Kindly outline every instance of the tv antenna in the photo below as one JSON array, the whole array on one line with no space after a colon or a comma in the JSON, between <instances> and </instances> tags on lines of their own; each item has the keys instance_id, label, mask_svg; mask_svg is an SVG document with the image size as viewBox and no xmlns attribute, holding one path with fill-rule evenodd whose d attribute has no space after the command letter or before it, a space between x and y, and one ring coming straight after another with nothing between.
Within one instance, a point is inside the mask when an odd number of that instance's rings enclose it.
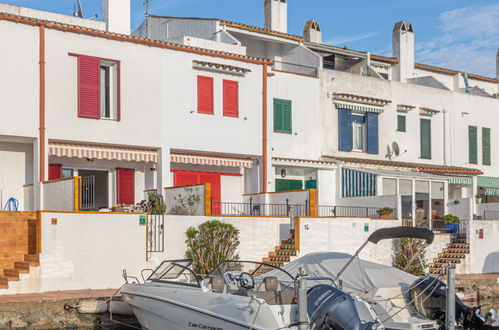
<instances>
[{"instance_id":1,"label":"tv antenna","mask_svg":"<svg viewBox=\"0 0 499 330\"><path fill-rule=\"evenodd\" d=\"M74 10L73 15L74 17L78 17L83 18L83 13L82 6L80 0L77 0L77 3L74 4Z\"/></svg>"},{"instance_id":2,"label":"tv antenna","mask_svg":"<svg viewBox=\"0 0 499 330\"><path fill-rule=\"evenodd\" d=\"M148 26L149 8L149 0L145 0L143 3L144 6L145 4L145 19L146 19L145 23L146 35L146 40L148 37Z\"/></svg>"}]
</instances>

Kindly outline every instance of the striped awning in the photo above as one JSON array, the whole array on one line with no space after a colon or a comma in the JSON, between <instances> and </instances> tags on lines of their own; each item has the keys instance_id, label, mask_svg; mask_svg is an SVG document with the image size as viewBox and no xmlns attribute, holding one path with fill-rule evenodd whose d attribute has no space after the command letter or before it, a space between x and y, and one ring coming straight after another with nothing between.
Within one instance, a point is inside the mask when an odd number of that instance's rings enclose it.
<instances>
[{"instance_id":1,"label":"striped awning","mask_svg":"<svg viewBox=\"0 0 499 330\"><path fill-rule=\"evenodd\" d=\"M342 193L342 197L355 197L372 196L376 196L377 186L377 175L367 172L354 170L346 168L342 168L342 188L341 186Z\"/></svg>"},{"instance_id":2,"label":"striped awning","mask_svg":"<svg viewBox=\"0 0 499 330\"><path fill-rule=\"evenodd\" d=\"M483 176L478 176L477 178L479 187L484 189L485 190L485 194L491 196L499 196L499 178L497 177Z\"/></svg>"},{"instance_id":3,"label":"striped awning","mask_svg":"<svg viewBox=\"0 0 499 330\"><path fill-rule=\"evenodd\" d=\"M450 177L449 180L449 184L455 184L472 185L473 183L473 179L470 177Z\"/></svg>"},{"instance_id":4,"label":"striped awning","mask_svg":"<svg viewBox=\"0 0 499 330\"><path fill-rule=\"evenodd\" d=\"M335 102L336 108L339 109L348 109L353 111L364 112L368 112L381 113L385 110L384 109L380 107L366 106L362 105L354 104L339 102Z\"/></svg>"},{"instance_id":5,"label":"striped awning","mask_svg":"<svg viewBox=\"0 0 499 330\"><path fill-rule=\"evenodd\" d=\"M49 156L96 159L107 160L133 161L140 162L148 162L157 163L157 151L153 149L130 148L101 146L93 145L86 145L50 142L49 143Z\"/></svg>"},{"instance_id":6,"label":"striped awning","mask_svg":"<svg viewBox=\"0 0 499 330\"><path fill-rule=\"evenodd\" d=\"M231 158L215 156L199 155L189 154L171 153L171 162L175 163L190 164L198 165L221 166L233 167L252 168L252 160L245 158Z\"/></svg>"}]
</instances>

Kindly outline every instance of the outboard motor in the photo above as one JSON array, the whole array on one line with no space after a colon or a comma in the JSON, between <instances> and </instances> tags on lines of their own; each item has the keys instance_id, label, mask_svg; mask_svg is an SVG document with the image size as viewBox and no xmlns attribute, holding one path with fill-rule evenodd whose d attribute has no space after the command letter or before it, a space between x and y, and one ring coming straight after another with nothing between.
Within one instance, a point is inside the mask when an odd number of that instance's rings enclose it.
<instances>
[{"instance_id":1,"label":"outboard motor","mask_svg":"<svg viewBox=\"0 0 499 330\"><path fill-rule=\"evenodd\" d=\"M315 286L308 290L307 297L307 309L312 330L324 330L328 329L339 330L367 330L372 329L374 322L362 323L355 305L353 298L349 295L329 285L322 284Z\"/></svg>"},{"instance_id":2,"label":"outboard motor","mask_svg":"<svg viewBox=\"0 0 499 330\"><path fill-rule=\"evenodd\" d=\"M441 329L445 329L446 297L446 284L439 280L433 277L428 276L426 277L422 277L417 280L411 285L410 296L417 311L428 319L437 321L441 327ZM476 313L480 311L478 307L472 307L466 306L457 296L455 297L456 305L455 309L456 313L456 323L462 326L466 329L479 329L484 325L484 321Z\"/></svg>"}]
</instances>

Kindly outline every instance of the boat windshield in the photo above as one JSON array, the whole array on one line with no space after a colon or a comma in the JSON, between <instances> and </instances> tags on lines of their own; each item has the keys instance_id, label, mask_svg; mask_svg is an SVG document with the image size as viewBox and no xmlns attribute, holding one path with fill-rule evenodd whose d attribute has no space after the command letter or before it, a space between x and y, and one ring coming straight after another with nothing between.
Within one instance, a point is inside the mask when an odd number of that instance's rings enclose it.
<instances>
[{"instance_id":1,"label":"boat windshield","mask_svg":"<svg viewBox=\"0 0 499 330\"><path fill-rule=\"evenodd\" d=\"M265 280L267 272L276 271L281 275L278 276L281 289L288 290L292 289L294 282L294 277L286 271L278 267L268 264L249 261L223 261L218 266L205 277L209 280L210 278L219 277L223 278L225 283L229 288L234 289L241 288L241 281L248 281L252 282L247 289L255 289L260 286Z\"/></svg>"},{"instance_id":2,"label":"boat windshield","mask_svg":"<svg viewBox=\"0 0 499 330\"><path fill-rule=\"evenodd\" d=\"M190 284L195 284L199 285L199 281L193 271L189 268L192 264L192 260L188 259L181 260L175 260L163 261L157 269L149 276L148 281L169 281L182 282Z\"/></svg>"}]
</instances>

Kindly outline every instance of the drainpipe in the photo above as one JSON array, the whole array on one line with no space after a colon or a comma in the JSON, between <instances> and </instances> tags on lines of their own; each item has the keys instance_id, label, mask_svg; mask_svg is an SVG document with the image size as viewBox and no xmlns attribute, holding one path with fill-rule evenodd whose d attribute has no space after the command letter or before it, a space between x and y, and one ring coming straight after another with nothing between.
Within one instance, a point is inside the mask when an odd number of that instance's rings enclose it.
<instances>
[{"instance_id":1,"label":"drainpipe","mask_svg":"<svg viewBox=\"0 0 499 330\"><path fill-rule=\"evenodd\" d=\"M42 24L39 27L39 95L39 157L40 161L39 168L40 171L39 176L39 181L41 182L45 181L45 125L45 28Z\"/></svg>"},{"instance_id":2,"label":"drainpipe","mask_svg":"<svg viewBox=\"0 0 499 330\"><path fill-rule=\"evenodd\" d=\"M448 152L447 139L447 112L449 112L445 109L442 110L443 116L443 159L444 165L448 166L447 150Z\"/></svg>"},{"instance_id":3,"label":"drainpipe","mask_svg":"<svg viewBox=\"0 0 499 330\"><path fill-rule=\"evenodd\" d=\"M267 131L268 127L267 122L267 97L268 91L267 93L268 83L268 67L267 63L263 63L263 75L262 108L262 119L263 124L262 131L262 144L263 152L262 150L263 158L263 175L262 184L263 182L262 192L265 193L267 192L267 152L268 154L267 146L268 142Z\"/></svg>"}]
</instances>

